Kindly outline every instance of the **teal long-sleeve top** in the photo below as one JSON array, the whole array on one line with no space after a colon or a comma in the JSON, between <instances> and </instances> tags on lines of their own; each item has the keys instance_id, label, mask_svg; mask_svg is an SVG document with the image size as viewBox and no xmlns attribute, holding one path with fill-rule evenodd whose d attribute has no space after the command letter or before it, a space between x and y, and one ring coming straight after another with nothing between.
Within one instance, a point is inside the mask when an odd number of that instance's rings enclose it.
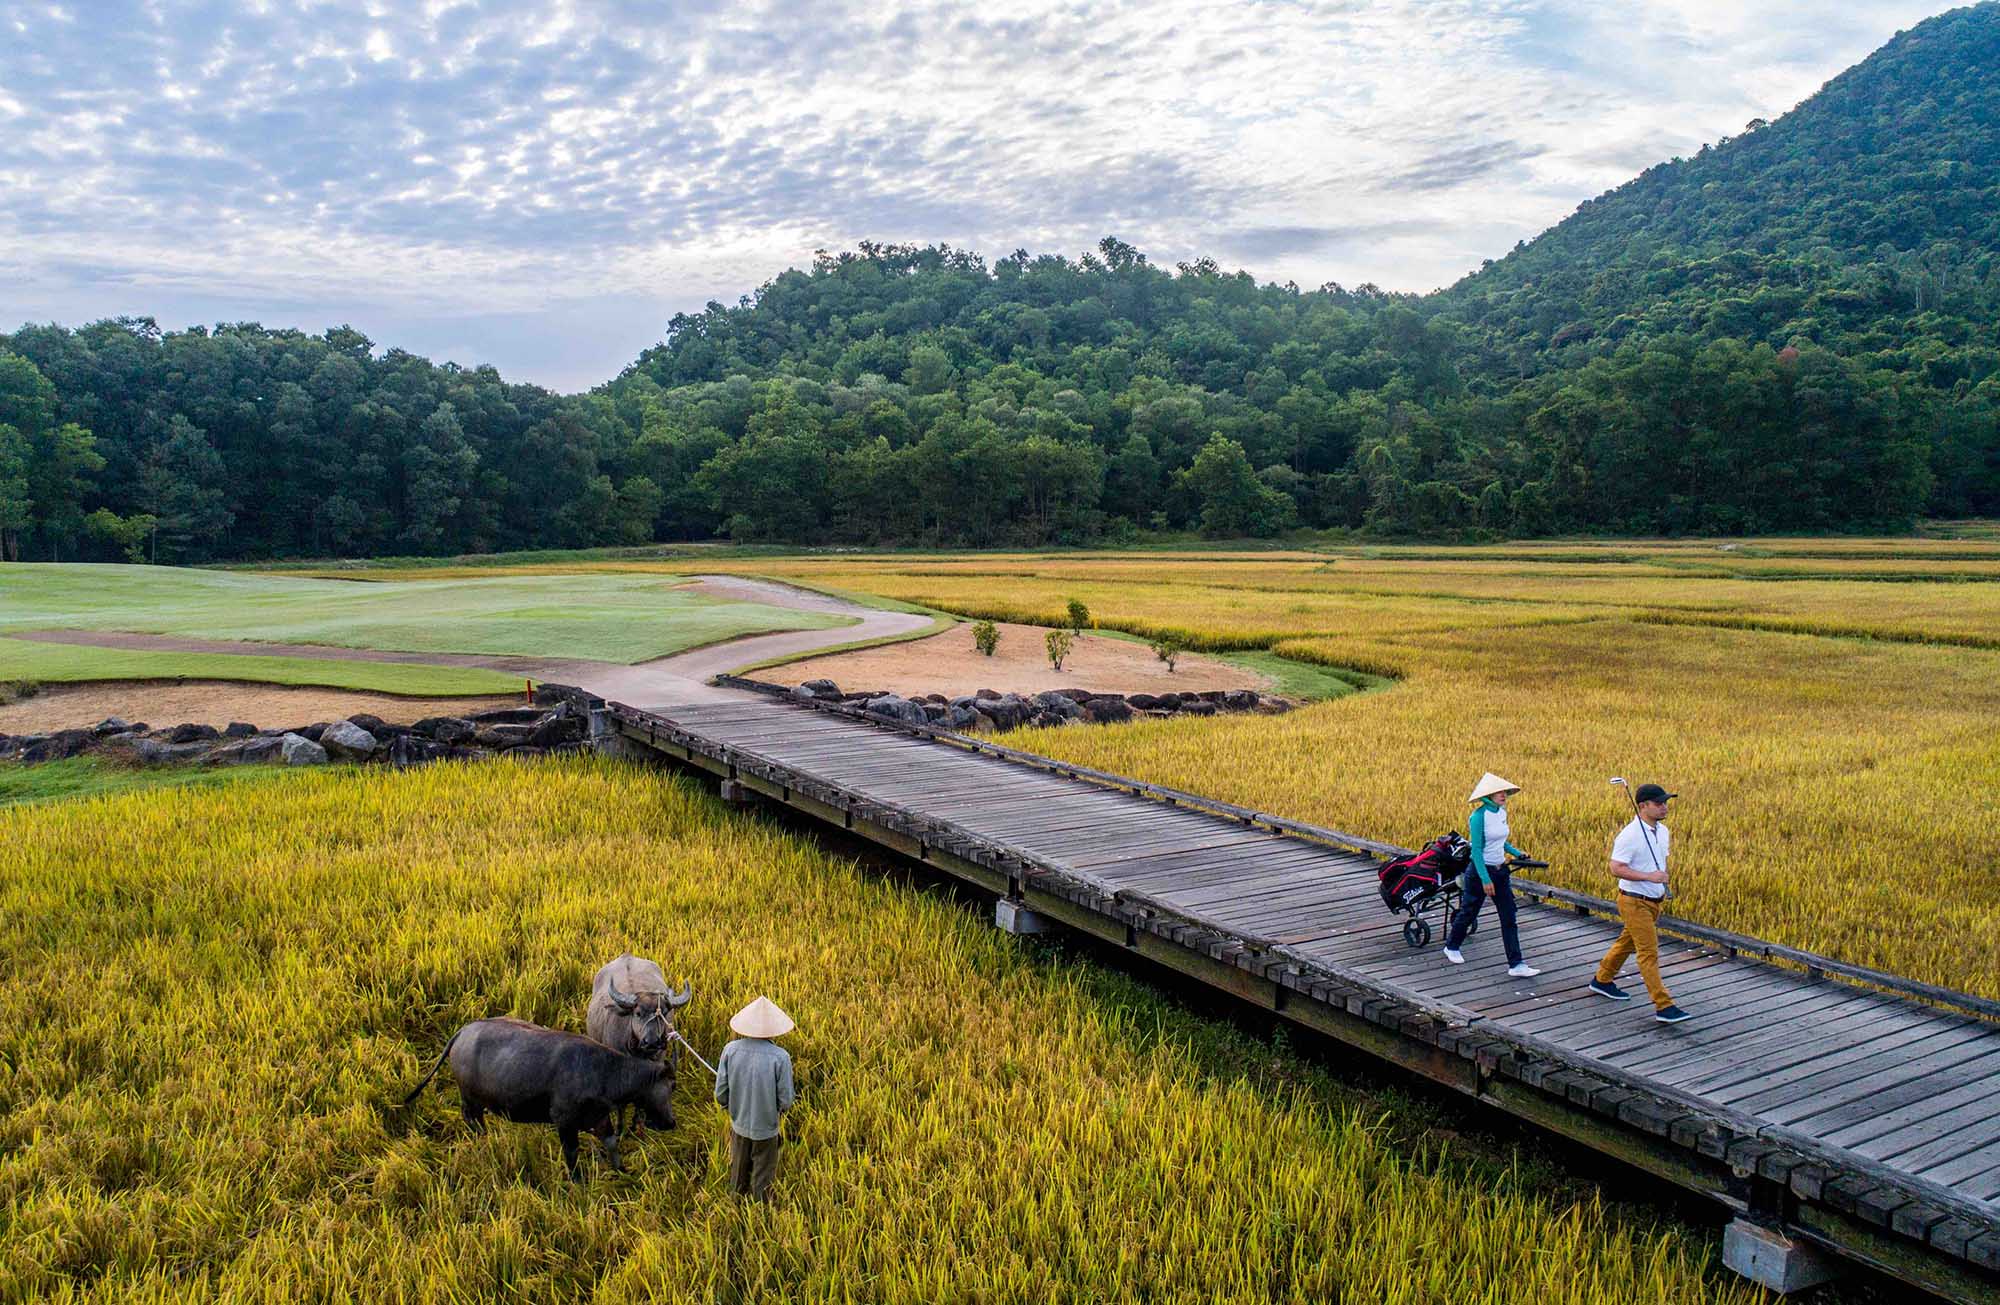
<instances>
[{"instance_id":1,"label":"teal long-sleeve top","mask_svg":"<svg viewBox=\"0 0 2000 1305\"><path fill-rule=\"evenodd\" d=\"M1485 862L1485 851L1487 840L1485 821L1487 813L1500 810L1499 805L1487 797L1474 807L1470 817L1468 834L1471 850L1471 859L1482 883L1490 887L1491 881ZM1525 856L1524 852L1510 842L1503 842L1504 849L1509 856Z\"/></svg>"}]
</instances>

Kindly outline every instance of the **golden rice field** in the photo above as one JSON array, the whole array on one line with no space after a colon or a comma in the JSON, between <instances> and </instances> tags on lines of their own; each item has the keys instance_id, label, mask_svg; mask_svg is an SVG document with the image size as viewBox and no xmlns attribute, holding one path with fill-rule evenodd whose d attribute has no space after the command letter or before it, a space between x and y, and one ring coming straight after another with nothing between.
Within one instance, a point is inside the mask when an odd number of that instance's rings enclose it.
<instances>
[{"instance_id":1,"label":"golden rice field","mask_svg":"<svg viewBox=\"0 0 2000 1305\"><path fill-rule=\"evenodd\" d=\"M1319 704L1284 717L1228 717L1015 734L1018 747L1413 846L1459 821L1470 782L1488 768L1526 786L1513 814L1519 842L1554 862L1545 878L1582 891L1610 892L1604 857L1624 800L1605 778L1660 779L1685 795L1676 812L1676 914L1988 996L2000 996L2000 845L1992 831L2000 769L2000 581L1720 580L1603 564L1586 548L1578 561L1534 562L1512 552L1500 559L1395 555L1083 555L758 559L759 572L889 595L973 615L1052 624L1075 595L1103 626L1144 633L1180 631L1202 647L1268 646L1282 655L1398 677L1391 689ZM1930 568L1938 542L2000 562L2000 545L1947 541L1801 541L1795 564L1838 571L1851 552L1909 553L1907 566ZM1695 550L1666 547L1652 561Z\"/></svg>"},{"instance_id":2,"label":"golden rice field","mask_svg":"<svg viewBox=\"0 0 2000 1305\"><path fill-rule=\"evenodd\" d=\"M1069 598L1083 600L1100 626L1216 649L1248 648L1395 677L1395 686L1279 716L1182 721L1016 735L1019 746L1370 836L1415 844L1458 822L1470 780L1490 768L1527 786L1514 818L1525 845L1553 860L1549 881L1602 894L1613 886L1602 862L1623 801L1606 777L1659 778L1686 795L1677 813L1676 914L1989 996L2000 996L2000 850L1992 828L2000 766L2000 540L1970 529L1957 539L1552 542L1487 548L1360 547L1307 550L977 554L831 554L702 560L700 569L761 574L1028 625L1060 623ZM640 561L589 565L642 571L669 564Z\"/></svg>"},{"instance_id":3,"label":"golden rice field","mask_svg":"<svg viewBox=\"0 0 2000 1305\"><path fill-rule=\"evenodd\" d=\"M872 874L703 796L691 783L604 761L287 775L201 791L153 791L0 810L0 976L0 1300L1179 1301L1749 1301L1754 1292L1718 1270L1706 1236L1622 1207L1495 1143L1409 1123L1416 1113L1344 1086L1274 1046L1186 1014L1138 984L998 934L965 907ZM450 1090L395 1104L460 1021L503 1012L579 1029L592 970L628 945L697 985L682 1027L712 1058L731 1010L762 990L793 1012L800 1093L773 1206L743 1207L724 1191L718 1113L692 1066L679 1096L682 1127L629 1150L630 1172L568 1183L550 1130L497 1123L474 1136L455 1118Z\"/></svg>"}]
</instances>

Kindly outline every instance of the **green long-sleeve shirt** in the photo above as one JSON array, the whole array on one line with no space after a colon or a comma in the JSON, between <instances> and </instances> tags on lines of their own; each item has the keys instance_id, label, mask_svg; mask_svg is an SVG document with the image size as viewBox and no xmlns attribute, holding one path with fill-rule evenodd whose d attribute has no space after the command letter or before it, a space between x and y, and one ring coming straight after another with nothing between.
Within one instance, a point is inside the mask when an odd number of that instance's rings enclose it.
<instances>
[{"instance_id":1,"label":"green long-sleeve shirt","mask_svg":"<svg viewBox=\"0 0 2000 1305\"><path fill-rule=\"evenodd\" d=\"M1486 817L1489 812L1499 812L1501 807L1490 798L1485 798L1474 808L1470 816L1468 836L1471 848L1471 861L1483 884L1490 886L1491 879L1487 869L1486 853L1487 849ZM1513 856L1525 856L1524 852L1511 843L1503 840L1502 845L1506 854Z\"/></svg>"}]
</instances>

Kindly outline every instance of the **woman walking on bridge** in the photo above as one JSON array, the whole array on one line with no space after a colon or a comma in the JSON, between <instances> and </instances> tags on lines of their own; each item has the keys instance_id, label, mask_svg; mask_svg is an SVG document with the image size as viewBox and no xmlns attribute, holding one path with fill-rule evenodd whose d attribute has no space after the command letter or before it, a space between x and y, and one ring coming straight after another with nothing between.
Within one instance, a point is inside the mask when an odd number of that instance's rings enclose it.
<instances>
[{"instance_id":1,"label":"woman walking on bridge","mask_svg":"<svg viewBox=\"0 0 2000 1305\"><path fill-rule=\"evenodd\" d=\"M1518 936L1515 902L1506 858L1526 856L1508 840L1511 833L1505 806L1520 787L1488 771L1474 788L1468 800L1474 805L1469 824L1471 862L1464 876L1461 904L1447 931L1443 954L1453 965L1465 962L1460 949L1489 893L1493 896L1511 977L1533 977L1541 971L1525 963Z\"/></svg>"}]
</instances>

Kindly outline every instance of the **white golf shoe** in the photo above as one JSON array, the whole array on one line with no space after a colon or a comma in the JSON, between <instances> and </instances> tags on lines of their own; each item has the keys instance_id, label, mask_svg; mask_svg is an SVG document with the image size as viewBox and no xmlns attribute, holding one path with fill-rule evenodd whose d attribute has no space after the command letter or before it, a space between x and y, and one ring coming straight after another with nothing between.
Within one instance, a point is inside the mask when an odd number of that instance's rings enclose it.
<instances>
[{"instance_id":1,"label":"white golf shoe","mask_svg":"<svg viewBox=\"0 0 2000 1305\"><path fill-rule=\"evenodd\" d=\"M1453 948L1447 947L1442 950L1445 957L1451 964L1464 964L1464 958L1461 952Z\"/></svg>"},{"instance_id":2,"label":"white golf shoe","mask_svg":"<svg viewBox=\"0 0 2000 1305\"><path fill-rule=\"evenodd\" d=\"M1541 971L1537 968L1523 963L1511 966L1507 972L1509 976L1527 978L1539 975Z\"/></svg>"}]
</instances>

